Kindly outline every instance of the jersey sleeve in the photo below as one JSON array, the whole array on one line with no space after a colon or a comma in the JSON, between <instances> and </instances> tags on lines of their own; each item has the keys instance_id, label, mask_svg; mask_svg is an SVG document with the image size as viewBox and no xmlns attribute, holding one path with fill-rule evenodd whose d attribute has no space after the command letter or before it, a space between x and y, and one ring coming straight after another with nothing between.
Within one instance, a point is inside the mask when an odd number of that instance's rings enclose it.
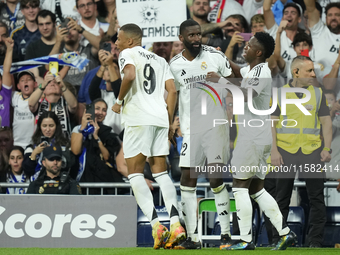
<instances>
[{"instance_id":1,"label":"jersey sleeve","mask_svg":"<svg viewBox=\"0 0 340 255\"><path fill-rule=\"evenodd\" d=\"M247 88L251 88L256 91L258 95L262 92L262 90L268 86L271 86L271 80L272 82L271 75L272 74L265 74L265 72L263 66L260 66L254 70L252 77L248 78L247 83L245 87Z\"/></svg>"},{"instance_id":2,"label":"jersey sleeve","mask_svg":"<svg viewBox=\"0 0 340 255\"><path fill-rule=\"evenodd\" d=\"M119 62L120 72L122 72L126 65L131 64L135 66L137 65L135 63L132 56L132 52L131 51L127 49L127 50L122 51L120 54L119 58Z\"/></svg>"},{"instance_id":3,"label":"jersey sleeve","mask_svg":"<svg viewBox=\"0 0 340 255\"><path fill-rule=\"evenodd\" d=\"M174 77L170 69L170 67L166 62L164 59L165 64L164 71L165 71L165 75L164 78L165 76L165 81L172 79L174 79Z\"/></svg>"},{"instance_id":4,"label":"jersey sleeve","mask_svg":"<svg viewBox=\"0 0 340 255\"><path fill-rule=\"evenodd\" d=\"M322 21L322 19L320 19L318 23L317 23L312 27L310 29L312 38L316 38L320 36L321 35L323 30L326 29L328 29Z\"/></svg>"},{"instance_id":5,"label":"jersey sleeve","mask_svg":"<svg viewBox=\"0 0 340 255\"><path fill-rule=\"evenodd\" d=\"M275 23L270 29L267 29L267 31L274 39L275 41L276 37L276 34L278 30L279 26Z\"/></svg>"},{"instance_id":6,"label":"jersey sleeve","mask_svg":"<svg viewBox=\"0 0 340 255\"><path fill-rule=\"evenodd\" d=\"M220 65L219 63L219 72L223 77L227 77L231 75L232 71L228 58L223 54L217 54Z\"/></svg>"}]
</instances>

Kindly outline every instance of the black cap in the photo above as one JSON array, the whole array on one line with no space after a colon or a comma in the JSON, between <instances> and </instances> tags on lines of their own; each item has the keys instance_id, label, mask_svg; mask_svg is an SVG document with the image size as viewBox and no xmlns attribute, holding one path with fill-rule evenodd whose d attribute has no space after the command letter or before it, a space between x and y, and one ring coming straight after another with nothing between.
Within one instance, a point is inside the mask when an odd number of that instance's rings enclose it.
<instances>
[{"instance_id":1,"label":"black cap","mask_svg":"<svg viewBox=\"0 0 340 255\"><path fill-rule=\"evenodd\" d=\"M48 158L46 159L51 160L53 158L60 158L61 160L62 156L62 150L60 146L47 146L43 151L43 158Z\"/></svg>"},{"instance_id":2,"label":"black cap","mask_svg":"<svg viewBox=\"0 0 340 255\"><path fill-rule=\"evenodd\" d=\"M31 71L25 70L26 71L22 71L18 73L18 80L20 80L20 79L23 75L27 75L26 74L31 76L35 82L35 77L33 73Z\"/></svg>"}]
</instances>

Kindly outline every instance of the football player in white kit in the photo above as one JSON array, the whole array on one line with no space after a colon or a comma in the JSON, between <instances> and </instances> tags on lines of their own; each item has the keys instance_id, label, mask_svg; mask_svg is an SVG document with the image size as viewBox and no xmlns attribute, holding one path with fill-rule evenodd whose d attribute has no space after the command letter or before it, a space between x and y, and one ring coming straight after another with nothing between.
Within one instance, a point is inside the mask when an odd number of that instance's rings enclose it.
<instances>
[{"instance_id":1,"label":"football player in white kit","mask_svg":"<svg viewBox=\"0 0 340 255\"><path fill-rule=\"evenodd\" d=\"M270 115L257 115L251 112L245 104L244 115L239 115L235 116L236 123L238 123L238 134L231 165L237 169L233 172L233 192L236 204L238 222L240 230L240 239L231 244L224 245L221 249L232 250L252 250L256 248L252 240L251 230L252 214L252 207L249 195L259 204L260 209L264 212L278 232L281 237L277 245L274 249L279 250L284 250L295 241L296 235L288 227L283 220L283 217L275 200L264 188L264 179L267 171L264 171L260 166L267 166L266 161L271 151L272 138L271 133L271 122L265 121L265 119L270 119ZM275 44L274 40L268 33L258 32L250 40L244 49L244 56L249 65L241 69L232 62L232 67L235 74L240 74L242 78L241 89L244 93L245 103L247 100L247 91L251 87L253 97L252 99L253 107L258 110L268 110L270 102L272 81L271 74L268 64L265 60L271 56L274 50ZM255 127L247 124L249 120L255 120L264 123L261 127ZM210 76L216 78L218 75L214 73L209 73L209 80ZM220 78L218 83L226 83L226 79ZM234 97L234 101L241 99Z\"/></svg>"},{"instance_id":2,"label":"football player in white kit","mask_svg":"<svg viewBox=\"0 0 340 255\"><path fill-rule=\"evenodd\" d=\"M179 39L183 42L184 50L173 58L170 62L170 67L175 79L175 84L178 91L179 89L179 114L183 139L183 143L180 155L180 165L182 172L180 183L182 208L188 239L173 248L178 249L200 249L201 245L198 239L197 230L197 200L196 193L197 177L201 171L196 172L197 168L204 167L206 160L209 167L225 166L229 158L229 126L225 125L220 125L213 128L213 119L228 119L220 98L226 97L227 91L223 88L213 88L211 83L206 81L206 77L207 73L213 71L218 73L224 77L229 77L232 73L229 62L225 55L221 52L211 47L201 45L202 38L200 25L195 20L186 20L180 26L180 32ZM222 174L218 173L215 175L209 175L210 185L215 196L215 202L221 226L221 244L227 244L230 240L229 195L222 178ZM210 93L219 99L219 103L214 104L214 100L208 97L206 99L207 106L206 115L201 115L201 97Z\"/></svg>"},{"instance_id":3,"label":"football player in white kit","mask_svg":"<svg viewBox=\"0 0 340 255\"><path fill-rule=\"evenodd\" d=\"M165 59L142 48L141 44L143 33L139 26L132 24L126 24L120 28L116 43L117 47L120 51L119 64L122 80L121 88L116 103L112 108L113 112L120 113L123 100L125 104L122 108L122 123L125 127L123 143L124 156L128 167L128 177L136 199L137 203L152 225L152 233L154 240L154 249L158 249L164 245L164 240L167 238L164 248L170 248L186 237L185 232L179 221L176 190L167 172L166 165L166 157L169 153L168 137L172 138L173 133L169 131L170 122L173 118L177 95L171 71ZM170 234L166 227L160 224L154 205L152 194L144 178L144 168L147 156L155 180L159 184L170 219ZM168 93L167 100L164 100L164 93L166 89Z\"/></svg>"}]
</instances>

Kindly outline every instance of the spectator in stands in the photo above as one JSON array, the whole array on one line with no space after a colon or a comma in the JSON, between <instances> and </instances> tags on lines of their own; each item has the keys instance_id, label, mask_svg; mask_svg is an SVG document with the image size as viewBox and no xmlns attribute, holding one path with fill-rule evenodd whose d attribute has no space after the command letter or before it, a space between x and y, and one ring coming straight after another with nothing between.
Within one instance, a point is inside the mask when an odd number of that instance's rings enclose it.
<instances>
[{"instance_id":1,"label":"spectator in stands","mask_svg":"<svg viewBox=\"0 0 340 255\"><path fill-rule=\"evenodd\" d=\"M20 9L20 5L19 0L6 0L6 2L5 3L1 2L0 5L0 21L5 23L8 27L9 29L9 33L10 33L18 27L20 27L24 24L25 20L24 16L21 11Z\"/></svg>"},{"instance_id":2,"label":"spectator in stands","mask_svg":"<svg viewBox=\"0 0 340 255\"><path fill-rule=\"evenodd\" d=\"M63 67L61 71L63 78L64 82L68 82L74 86L79 91L80 86L83 79L86 73L90 70L98 66L99 63L97 59L97 51L91 44L87 44L87 46L82 46L80 43L81 38L81 34L74 28L70 29L66 28L57 28L57 37L56 42L50 54L50 55L59 54L57 53L76 52L80 55L87 58L89 61L87 65L81 70L76 67ZM72 24L72 20L68 23ZM90 34L89 36L95 37Z\"/></svg>"},{"instance_id":3,"label":"spectator in stands","mask_svg":"<svg viewBox=\"0 0 340 255\"><path fill-rule=\"evenodd\" d=\"M159 56L162 57L169 63L172 49L173 43L171 42L154 42L152 48L154 53Z\"/></svg>"},{"instance_id":4,"label":"spectator in stands","mask_svg":"<svg viewBox=\"0 0 340 255\"><path fill-rule=\"evenodd\" d=\"M55 77L49 71L45 76L44 81L32 94L29 99L29 107L32 113L34 113L37 119L46 111L51 111L55 112L60 120L65 137L70 137L72 125L70 115L75 113L78 105L75 95L67 88L64 83L59 74ZM43 93L44 97L42 98Z\"/></svg>"},{"instance_id":5,"label":"spectator in stands","mask_svg":"<svg viewBox=\"0 0 340 255\"><path fill-rule=\"evenodd\" d=\"M0 21L0 65L2 65L3 64L6 52L6 45L4 41L7 37L8 39L9 33L8 28L6 24Z\"/></svg>"},{"instance_id":6,"label":"spectator in stands","mask_svg":"<svg viewBox=\"0 0 340 255\"><path fill-rule=\"evenodd\" d=\"M26 50L27 46L32 42L38 40L41 36L36 19L36 17L40 9L39 10L40 0L21 0L20 3L21 11L25 18L25 24L12 31L11 37L14 41L14 49L13 62L16 62L25 60Z\"/></svg>"},{"instance_id":7,"label":"spectator in stands","mask_svg":"<svg viewBox=\"0 0 340 255\"><path fill-rule=\"evenodd\" d=\"M0 127L0 182L5 182L5 167L7 166L8 162L8 156L13 146L13 137L12 130L8 127Z\"/></svg>"},{"instance_id":8,"label":"spectator in stands","mask_svg":"<svg viewBox=\"0 0 340 255\"><path fill-rule=\"evenodd\" d=\"M288 22L287 20L282 20L278 30L277 31L276 42L273 57L277 63L278 70L282 76L288 80L292 79L291 62L286 62L281 55L281 40L280 40L282 32L283 32L285 27ZM310 36L303 32L301 32L296 34L292 42L292 46L297 56L305 55L303 56L309 56L309 53L312 52L313 46L312 40ZM314 63L314 71L317 77L319 77L321 72L319 64ZM314 83L315 86L319 86L318 83Z\"/></svg>"},{"instance_id":9,"label":"spectator in stands","mask_svg":"<svg viewBox=\"0 0 340 255\"><path fill-rule=\"evenodd\" d=\"M42 163L45 169L39 177L35 181L31 182L27 190L27 194L66 194L81 195L81 190L79 184L74 180L70 177L68 173L62 171L62 156L63 158L62 150L60 146L55 145L44 148L43 152L43 156Z\"/></svg>"},{"instance_id":10,"label":"spectator in stands","mask_svg":"<svg viewBox=\"0 0 340 255\"><path fill-rule=\"evenodd\" d=\"M6 54L4 62L3 71L6 75L2 76L0 73L0 115L2 119L2 126L11 126L10 119L10 106L12 91L12 78L10 74L10 70L12 63L12 59L13 49L14 43L12 39L8 38L4 40L4 42L6 46Z\"/></svg>"},{"instance_id":11,"label":"spectator in stands","mask_svg":"<svg viewBox=\"0 0 340 255\"><path fill-rule=\"evenodd\" d=\"M324 197L324 183L325 173L321 171L314 171L304 164L323 167L324 162L329 162L331 158L332 124L326 100L321 89L312 86L311 82L315 77L312 60L308 57L304 56L298 56L293 59L291 68L294 79L284 86L285 88L294 87L307 89L311 94L311 99L305 104L312 116L308 119L296 106L288 108L287 112L284 116L281 111L281 98L278 102L279 106L272 115L272 120L277 122L276 126L272 127L273 142L271 152L271 165L277 166L302 167L299 173L299 178L304 178L310 203L309 226L307 245L312 248L322 247L324 228L326 221L326 211ZM288 217L289 207L296 171L281 171L277 173L276 188L276 199L285 221ZM284 128L282 125L282 119L301 119L297 125L288 127L289 123ZM285 94L287 98L294 98L298 99L298 95L293 92ZM322 124L322 128L323 142L320 135Z\"/></svg>"},{"instance_id":12,"label":"spectator in stands","mask_svg":"<svg viewBox=\"0 0 340 255\"><path fill-rule=\"evenodd\" d=\"M93 116L89 113L84 112L81 125L75 127L72 132L71 143L71 149L74 154L79 157L79 171L76 180L82 182L123 182L122 176L115 167L115 158L121 147L116 135L112 132L112 128L105 125L103 123L107 113L107 103L102 99L100 98L93 101L92 103L95 109L95 116ZM111 194L115 191L110 189L106 192ZM90 193L96 193L96 191L90 189Z\"/></svg>"},{"instance_id":13,"label":"spectator in stands","mask_svg":"<svg viewBox=\"0 0 340 255\"><path fill-rule=\"evenodd\" d=\"M37 127L32 137L32 143L25 150L23 166L24 171L27 176L31 177L31 180L35 180L39 174L42 167L42 161L43 157L42 152L46 147L55 146L62 146L63 151L65 151L64 156L67 161L68 166L72 164L70 156L68 150L70 143L68 139L64 136L61 125L57 115L53 112L49 111L45 111L38 119Z\"/></svg>"},{"instance_id":14,"label":"spectator in stands","mask_svg":"<svg viewBox=\"0 0 340 255\"><path fill-rule=\"evenodd\" d=\"M114 56L109 52L102 50L100 50L98 54L101 65L96 74L93 78L90 86L88 91L90 96L91 102L101 97L107 104L110 110L116 102L120 89L121 85L121 81L119 69L117 60L114 60ZM115 134L119 134L122 130L121 119L120 115L112 111L108 111L105 120L104 118L103 124L112 128ZM100 86L104 80L106 88L101 90Z\"/></svg>"},{"instance_id":15,"label":"spectator in stands","mask_svg":"<svg viewBox=\"0 0 340 255\"><path fill-rule=\"evenodd\" d=\"M227 39L225 42L228 43L227 48L225 51L225 55L231 60L233 60L237 65L242 66L248 65L247 64L243 56L243 50L245 46L246 42L242 36L238 34L241 33L247 33L248 31L248 27L247 22L243 16L239 15L231 15L231 16L227 18L228 23L227 24L225 28L224 26L224 32ZM225 44L222 43L221 47L223 52L224 46ZM229 37L230 41L228 42Z\"/></svg>"},{"instance_id":16,"label":"spectator in stands","mask_svg":"<svg viewBox=\"0 0 340 255\"><path fill-rule=\"evenodd\" d=\"M7 183L25 183L29 181L29 178L27 178L23 170L22 165L24 157L24 150L22 147L18 146L14 146L11 151L9 155L9 161L7 169L6 180ZM27 190L26 188L7 188L6 191L7 194L25 194Z\"/></svg>"},{"instance_id":17,"label":"spectator in stands","mask_svg":"<svg viewBox=\"0 0 340 255\"><path fill-rule=\"evenodd\" d=\"M82 81L79 92L78 93L78 103L79 101L78 114L81 117L83 113L85 108L85 104L90 104L91 102L90 96L88 90L92 80L95 76L99 69L100 69L101 65L91 70L87 73ZM104 45L104 43L110 43L111 45L111 54L113 55L113 59L114 61L118 61L119 52L116 46L113 41L114 37L111 38L110 36L106 35L101 39L100 44L100 45ZM105 90L106 88L105 82L103 79L100 85L100 89Z\"/></svg>"},{"instance_id":18,"label":"spectator in stands","mask_svg":"<svg viewBox=\"0 0 340 255\"><path fill-rule=\"evenodd\" d=\"M193 0L193 3L191 7L192 15L192 19L199 23L201 27L202 31L202 36L206 37L202 43L206 43L207 38L223 38L223 33L221 29L224 25L223 23L211 23L208 19L208 15L211 9L210 6L210 0Z\"/></svg>"},{"instance_id":19,"label":"spectator in stands","mask_svg":"<svg viewBox=\"0 0 340 255\"><path fill-rule=\"evenodd\" d=\"M41 35L40 39L30 43L26 49L26 53L25 60L27 60L39 57L48 56L52 50L57 38L56 37L56 18L55 14L50 11L46 10L41 10L37 15L36 21ZM43 78L46 71L45 66L42 66L38 68L33 68L32 71L34 74L38 83L38 84L43 83Z\"/></svg>"},{"instance_id":20,"label":"spectator in stands","mask_svg":"<svg viewBox=\"0 0 340 255\"><path fill-rule=\"evenodd\" d=\"M281 55L285 62L291 62L296 55L296 53L291 45L295 36L298 32L302 32L298 25L301 20L301 13L300 9L298 5L292 2L285 5L283 11L283 15L282 20L286 20L284 29L281 34ZM264 0L263 4L263 8L265 25L268 30L268 33L275 39L277 35L277 32L279 28L275 21L274 15L271 9L272 0Z\"/></svg>"},{"instance_id":21,"label":"spectator in stands","mask_svg":"<svg viewBox=\"0 0 340 255\"><path fill-rule=\"evenodd\" d=\"M219 23L225 21L229 16L234 15L241 15L245 17L245 13L243 9L241 4L237 1L233 0L221 0L217 2L216 2L209 14L208 18L211 22L215 23ZM251 14L248 20L250 20L250 17L256 13L252 13L254 14Z\"/></svg>"},{"instance_id":22,"label":"spectator in stands","mask_svg":"<svg viewBox=\"0 0 340 255\"><path fill-rule=\"evenodd\" d=\"M336 101L336 93L332 90L326 90L324 91L330 110L330 114L332 119L333 137L331 146L332 150L332 158L330 162L325 164L328 171L326 173L326 177L328 180L337 181L339 182L339 184L336 189L340 193L340 176L339 170L340 154L340 148L339 144L340 140L340 108L339 97ZM335 202L334 206L338 206L339 195L329 190L331 194L331 200Z\"/></svg>"},{"instance_id":23,"label":"spectator in stands","mask_svg":"<svg viewBox=\"0 0 340 255\"><path fill-rule=\"evenodd\" d=\"M180 53L182 51L184 47L183 48L183 43L180 41L174 41L173 44L171 53L170 58L170 60L176 55Z\"/></svg>"},{"instance_id":24,"label":"spectator in stands","mask_svg":"<svg viewBox=\"0 0 340 255\"><path fill-rule=\"evenodd\" d=\"M308 15L308 26L310 29L313 42L314 46L315 57L314 61L320 65L321 65L324 70L321 78L329 73L338 56L339 45L340 35L340 3L329 3L326 7L326 25L322 22L319 11L316 9L314 0L304 0L306 7ZM333 73L327 77L335 78L335 72L331 72ZM330 87L325 87L328 89L333 89Z\"/></svg>"},{"instance_id":25,"label":"spectator in stands","mask_svg":"<svg viewBox=\"0 0 340 255\"><path fill-rule=\"evenodd\" d=\"M251 31L254 35L257 32L264 32L264 31L266 27L264 21L264 15L262 14L255 14L251 19Z\"/></svg>"},{"instance_id":26,"label":"spectator in stands","mask_svg":"<svg viewBox=\"0 0 340 255\"><path fill-rule=\"evenodd\" d=\"M96 1L98 14L97 18L99 22L104 23L109 23L112 17L112 16L116 10L116 0L98 0L100 1Z\"/></svg>"},{"instance_id":27,"label":"spectator in stands","mask_svg":"<svg viewBox=\"0 0 340 255\"><path fill-rule=\"evenodd\" d=\"M76 1L74 0L42 0L41 3L41 10L45 9L50 11L56 15L56 24L60 24L65 18L71 18L75 20L78 20L80 16L76 9Z\"/></svg>"},{"instance_id":28,"label":"spectator in stands","mask_svg":"<svg viewBox=\"0 0 340 255\"><path fill-rule=\"evenodd\" d=\"M76 6L81 18L79 21L81 27L85 29L87 31L97 36L98 36L105 33L108 29L109 25L107 23L103 23L99 22L96 16L97 5L96 5L94 0L76 0ZM84 38L81 43L84 46L88 46L86 45L90 42Z\"/></svg>"}]
</instances>

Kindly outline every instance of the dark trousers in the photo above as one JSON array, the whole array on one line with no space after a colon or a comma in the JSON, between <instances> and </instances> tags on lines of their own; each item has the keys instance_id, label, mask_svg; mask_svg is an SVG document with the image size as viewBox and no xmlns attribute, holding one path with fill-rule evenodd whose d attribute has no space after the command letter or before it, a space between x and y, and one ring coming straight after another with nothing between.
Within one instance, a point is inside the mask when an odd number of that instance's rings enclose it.
<instances>
[{"instance_id":1,"label":"dark trousers","mask_svg":"<svg viewBox=\"0 0 340 255\"><path fill-rule=\"evenodd\" d=\"M289 172L280 173L276 181L276 199L282 214L285 221L287 221L289 210L289 206L295 178L296 172L299 172L299 178L303 178L306 183L306 187L310 205L307 244L314 242L322 244L323 240L324 227L326 222L326 209L324 199L324 186L325 172L312 172L311 165L312 163L318 169L324 166L320 159L320 153L322 148L317 149L313 153L306 155L302 153L301 148L297 153L292 154L278 147L278 149L283 159L284 165L292 170ZM296 171L294 171L293 166L296 166ZM299 166L303 166L301 169L301 173Z\"/></svg>"}]
</instances>

